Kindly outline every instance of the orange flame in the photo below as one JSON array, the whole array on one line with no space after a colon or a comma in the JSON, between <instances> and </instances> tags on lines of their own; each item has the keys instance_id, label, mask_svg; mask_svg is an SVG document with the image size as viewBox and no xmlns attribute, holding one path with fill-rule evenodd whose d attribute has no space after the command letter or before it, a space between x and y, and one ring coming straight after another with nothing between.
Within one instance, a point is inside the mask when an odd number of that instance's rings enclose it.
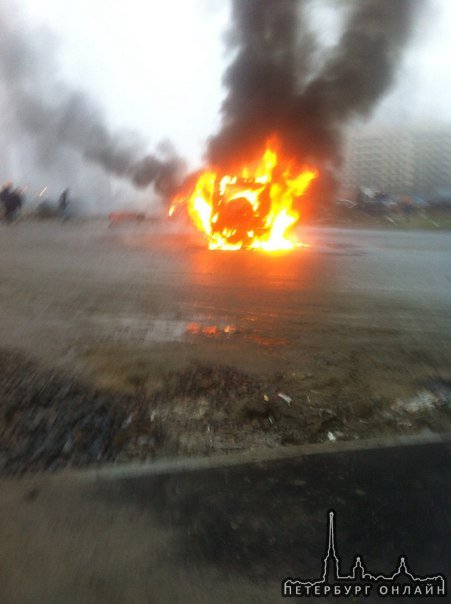
<instances>
[{"instance_id":1,"label":"orange flame","mask_svg":"<svg viewBox=\"0 0 451 604\"><path fill-rule=\"evenodd\" d=\"M241 167L237 175L219 175L215 170L207 170L200 175L194 186L187 195L178 195L173 199L169 213L171 217L179 205L185 205L194 225L207 236L209 249L233 250L246 249L269 251L290 250L300 244L290 230L299 221L300 213L294 206L295 202L306 192L310 184L318 175L318 170L309 168L295 169L292 162L281 161L273 143L268 143L265 151L257 165Z\"/></svg>"}]
</instances>

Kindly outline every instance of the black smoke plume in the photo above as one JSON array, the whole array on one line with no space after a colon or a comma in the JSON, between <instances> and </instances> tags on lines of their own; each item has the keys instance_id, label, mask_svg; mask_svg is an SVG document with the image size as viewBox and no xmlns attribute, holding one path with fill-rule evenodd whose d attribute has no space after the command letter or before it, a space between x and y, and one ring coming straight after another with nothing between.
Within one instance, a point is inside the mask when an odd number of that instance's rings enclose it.
<instances>
[{"instance_id":1,"label":"black smoke plume","mask_svg":"<svg viewBox=\"0 0 451 604\"><path fill-rule=\"evenodd\" d=\"M58 78L54 59L55 49L54 40L44 32L27 31L26 25L15 13L11 4L4 0L0 2L0 86L18 130L30 136L41 164L51 164L65 147L76 152L88 162L97 165L110 174L127 180L140 189L153 184L157 192L168 195L173 192L179 180L182 163L175 153L166 147L158 154L146 154L145 144L136 135L110 132L98 106L86 95L63 84Z\"/></svg>"},{"instance_id":2,"label":"black smoke plume","mask_svg":"<svg viewBox=\"0 0 451 604\"><path fill-rule=\"evenodd\" d=\"M236 56L225 75L225 82L228 92L222 110L223 121L220 132L209 141L208 158L213 164L227 168L241 158L250 157L260 152L269 136L276 134L285 150L301 161L314 163L323 168L322 172L327 181L327 166L336 168L340 163L344 129L351 119L360 116L368 116L377 102L392 84L401 53L412 30L413 20L419 4L418 0L350 0L336 5L351 8L344 31L337 45L326 58L321 68L313 74L309 59L315 47L314 39L307 26L309 2L305 0L234 0L231 44Z\"/></svg>"}]
</instances>

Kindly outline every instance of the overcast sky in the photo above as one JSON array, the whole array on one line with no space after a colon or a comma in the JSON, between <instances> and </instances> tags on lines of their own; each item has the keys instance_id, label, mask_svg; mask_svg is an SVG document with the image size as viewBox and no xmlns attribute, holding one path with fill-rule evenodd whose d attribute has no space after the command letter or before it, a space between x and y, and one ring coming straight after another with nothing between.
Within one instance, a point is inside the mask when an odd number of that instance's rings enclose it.
<instances>
[{"instance_id":1,"label":"overcast sky","mask_svg":"<svg viewBox=\"0 0 451 604\"><path fill-rule=\"evenodd\" d=\"M194 164L200 160L205 141L218 127L220 106L224 93L221 83L223 72L230 58L224 51L224 37L230 17L230 4L227 0L14 0L28 20L37 27L44 26L54 31L59 40L58 60L62 78L89 92L105 110L108 121L113 128L135 129L147 138L151 148L164 137L172 140L178 150ZM406 121L443 118L451 122L451 0L424 0L429 3L417 25L415 35L399 74L396 87L387 97L376 112L377 119ZM312 23L326 44L333 44L339 32L339 20L334 9L338 0L311 0L310 4L316 8L312 16Z\"/></svg>"}]
</instances>

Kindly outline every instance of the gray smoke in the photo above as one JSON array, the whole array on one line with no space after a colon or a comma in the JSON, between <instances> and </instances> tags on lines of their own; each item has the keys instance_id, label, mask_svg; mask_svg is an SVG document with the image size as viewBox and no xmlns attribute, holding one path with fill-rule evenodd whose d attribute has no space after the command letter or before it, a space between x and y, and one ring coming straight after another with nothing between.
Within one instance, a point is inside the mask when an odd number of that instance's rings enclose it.
<instances>
[{"instance_id":1,"label":"gray smoke","mask_svg":"<svg viewBox=\"0 0 451 604\"><path fill-rule=\"evenodd\" d=\"M315 41L308 27L308 2L300 0L233 0L233 36L230 43L237 54L225 76L228 93L222 109L223 120L220 132L210 140L208 151L209 159L215 164L226 168L242 157L250 157L259 152L267 139L274 134L278 135L284 149L301 160L314 162L321 166L339 166L344 129L352 118L368 115L393 82L402 51L408 39L419 4L419 0L352 0L336 3L349 12L344 31L338 44L325 59L321 68L315 72L309 59L315 50Z\"/></svg>"},{"instance_id":2,"label":"gray smoke","mask_svg":"<svg viewBox=\"0 0 451 604\"><path fill-rule=\"evenodd\" d=\"M182 163L175 153L167 147L161 149L159 154L148 154L144 143L138 136L128 133L113 133L108 129L100 109L89 96L80 91L72 89L59 81L55 61L55 42L47 32L28 32L26 26L14 12L9 2L2 0L0 4L0 85L16 124L16 128L31 137L38 161L42 165L56 163L64 148L77 152L85 161L98 166L110 174L128 180L136 187L143 188L152 184L159 193L169 195L178 184Z\"/></svg>"}]
</instances>

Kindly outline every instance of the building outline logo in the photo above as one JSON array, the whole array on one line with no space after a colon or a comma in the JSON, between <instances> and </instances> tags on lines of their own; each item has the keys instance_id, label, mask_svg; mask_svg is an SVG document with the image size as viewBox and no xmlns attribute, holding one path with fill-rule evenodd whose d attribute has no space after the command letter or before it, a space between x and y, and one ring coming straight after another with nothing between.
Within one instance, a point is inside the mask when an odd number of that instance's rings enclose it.
<instances>
[{"instance_id":1,"label":"building outline logo","mask_svg":"<svg viewBox=\"0 0 451 604\"><path fill-rule=\"evenodd\" d=\"M366 569L363 558L360 554L356 555L354 564L349 575L340 574L341 561L337 551L337 542L335 521L337 513L332 509L328 513L327 539L325 553L322 562L322 573L319 579L313 580L304 580L297 578L287 577L282 582L282 597L326 597L330 596L353 597L359 596L367 598L375 587L380 597L423 597L440 596L447 597L447 585L446 578L441 574L425 577L417 576L410 570L406 555L400 555L398 568L389 576L381 574L375 575Z\"/></svg>"}]
</instances>

